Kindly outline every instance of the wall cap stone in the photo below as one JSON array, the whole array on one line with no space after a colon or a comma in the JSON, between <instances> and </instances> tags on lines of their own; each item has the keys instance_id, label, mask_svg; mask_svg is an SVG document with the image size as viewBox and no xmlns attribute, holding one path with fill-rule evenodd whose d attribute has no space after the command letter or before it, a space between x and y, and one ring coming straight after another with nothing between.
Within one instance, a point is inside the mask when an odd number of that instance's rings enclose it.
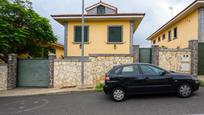
<instances>
[{"instance_id":1,"label":"wall cap stone","mask_svg":"<svg viewBox=\"0 0 204 115\"><path fill-rule=\"evenodd\" d=\"M184 49L179 49L167 48L169 49L160 48L159 51L163 51L176 52L190 52L192 50L190 49L186 49L188 48Z\"/></svg>"},{"instance_id":2,"label":"wall cap stone","mask_svg":"<svg viewBox=\"0 0 204 115\"><path fill-rule=\"evenodd\" d=\"M133 57L135 55L129 54L89 54L90 57Z\"/></svg>"}]
</instances>

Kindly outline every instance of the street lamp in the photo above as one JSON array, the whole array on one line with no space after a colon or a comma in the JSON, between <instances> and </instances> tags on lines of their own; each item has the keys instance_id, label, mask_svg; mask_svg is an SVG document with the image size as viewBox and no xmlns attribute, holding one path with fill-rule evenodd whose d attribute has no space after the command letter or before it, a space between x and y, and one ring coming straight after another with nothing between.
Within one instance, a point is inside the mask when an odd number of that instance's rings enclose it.
<instances>
[{"instance_id":1,"label":"street lamp","mask_svg":"<svg viewBox=\"0 0 204 115\"><path fill-rule=\"evenodd\" d=\"M82 37L81 42L81 87L83 87L84 83L84 0L82 0L82 28L81 26L82 30L81 28L82 31L81 34L82 32L81 36L82 34L81 39Z\"/></svg>"}]
</instances>

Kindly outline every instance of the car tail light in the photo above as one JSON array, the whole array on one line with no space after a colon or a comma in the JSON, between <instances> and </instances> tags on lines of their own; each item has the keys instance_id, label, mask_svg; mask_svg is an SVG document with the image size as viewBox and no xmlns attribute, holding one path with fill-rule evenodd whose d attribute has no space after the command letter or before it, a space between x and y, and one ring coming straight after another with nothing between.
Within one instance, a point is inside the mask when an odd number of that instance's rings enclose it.
<instances>
[{"instance_id":1,"label":"car tail light","mask_svg":"<svg viewBox=\"0 0 204 115\"><path fill-rule=\"evenodd\" d=\"M110 80L109 76L106 75L105 77L105 81L109 81Z\"/></svg>"}]
</instances>

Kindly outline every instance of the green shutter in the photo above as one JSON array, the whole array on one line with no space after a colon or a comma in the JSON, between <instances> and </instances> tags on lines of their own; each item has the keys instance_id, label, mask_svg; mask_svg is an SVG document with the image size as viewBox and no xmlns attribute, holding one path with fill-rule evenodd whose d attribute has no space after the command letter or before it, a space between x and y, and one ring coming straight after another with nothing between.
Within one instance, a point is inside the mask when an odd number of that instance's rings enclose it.
<instances>
[{"instance_id":1,"label":"green shutter","mask_svg":"<svg viewBox=\"0 0 204 115\"><path fill-rule=\"evenodd\" d=\"M108 37L109 36L108 42L122 42L122 27L109 27Z\"/></svg>"},{"instance_id":2,"label":"green shutter","mask_svg":"<svg viewBox=\"0 0 204 115\"><path fill-rule=\"evenodd\" d=\"M75 33L74 42L81 42L82 37L81 39L82 34L81 36L82 28L81 26L75 26L75 30L73 31L75 31L74 35ZM84 42L88 42L88 26L85 26L84 31Z\"/></svg>"}]
</instances>

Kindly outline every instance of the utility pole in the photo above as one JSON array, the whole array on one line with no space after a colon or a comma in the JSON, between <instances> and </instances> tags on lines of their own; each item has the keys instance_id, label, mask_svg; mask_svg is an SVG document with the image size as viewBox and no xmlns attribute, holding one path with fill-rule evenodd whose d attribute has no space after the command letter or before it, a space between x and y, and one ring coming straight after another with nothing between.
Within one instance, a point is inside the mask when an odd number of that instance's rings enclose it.
<instances>
[{"instance_id":1,"label":"utility pole","mask_svg":"<svg viewBox=\"0 0 204 115\"><path fill-rule=\"evenodd\" d=\"M82 27L81 25L82 30L81 28L82 31L81 34L82 32L81 36L82 34L81 39L82 37L81 42L81 87L83 87L84 83L84 0L82 0Z\"/></svg>"}]
</instances>

